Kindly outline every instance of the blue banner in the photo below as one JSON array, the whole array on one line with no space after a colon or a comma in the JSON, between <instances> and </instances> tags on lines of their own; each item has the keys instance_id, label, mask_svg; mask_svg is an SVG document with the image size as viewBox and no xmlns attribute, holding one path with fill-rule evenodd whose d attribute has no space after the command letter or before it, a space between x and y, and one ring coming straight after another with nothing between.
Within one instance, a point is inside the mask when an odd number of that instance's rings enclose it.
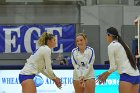
<instances>
[{"instance_id":1,"label":"blue banner","mask_svg":"<svg viewBox=\"0 0 140 93\"><path fill-rule=\"evenodd\" d=\"M71 51L75 46L75 28L74 24L62 25L38 25L34 24L36 25L29 25L11 26L0 26L0 53L30 53L38 48L38 40L41 35L44 31L54 34L56 38L57 44L55 48L53 50L54 53L71 52Z\"/></svg>"}]
</instances>

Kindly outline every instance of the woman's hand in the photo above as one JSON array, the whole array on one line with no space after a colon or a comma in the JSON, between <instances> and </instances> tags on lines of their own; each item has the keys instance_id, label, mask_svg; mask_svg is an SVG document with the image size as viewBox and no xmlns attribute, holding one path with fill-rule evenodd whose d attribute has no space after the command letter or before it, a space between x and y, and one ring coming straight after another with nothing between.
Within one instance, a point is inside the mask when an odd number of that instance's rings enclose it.
<instances>
[{"instance_id":1,"label":"woman's hand","mask_svg":"<svg viewBox=\"0 0 140 93\"><path fill-rule=\"evenodd\" d=\"M106 81L106 80L110 74L107 70L106 72L105 72L98 76L97 80L96 78L96 84L98 81L100 85L101 84L103 83L103 85Z\"/></svg>"},{"instance_id":2,"label":"woman's hand","mask_svg":"<svg viewBox=\"0 0 140 93\"><path fill-rule=\"evenodd\" d=\"M79 83L81 87L85 87L85 85L84 76L81 76L80 79Z\"/></svg>"},{"instance_id":3,"label":"woman's hand","mask_svg":"<svg viewBox=\"0 0 140 93\"><path fill-rule=\"evenodd\" d=\"M56 78L52 80L54 81L56 86L60 89L62 88L62 83L60 78L56 77Z\"/></svg>"}]
</instances>

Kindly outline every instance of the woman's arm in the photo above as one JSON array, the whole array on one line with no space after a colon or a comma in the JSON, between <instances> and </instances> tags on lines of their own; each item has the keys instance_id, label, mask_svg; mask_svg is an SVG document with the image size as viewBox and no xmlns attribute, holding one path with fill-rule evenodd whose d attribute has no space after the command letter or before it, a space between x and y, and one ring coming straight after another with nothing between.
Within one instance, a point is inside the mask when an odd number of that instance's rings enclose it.
<instances>
[{"instance_id":1,"label":"woman's arm","mask_svg":"<svg viewBox=\"0 0 140 93\"><path fill-rule=\"evenodd\" d=\"M51 50L49 51L45 51L44 56L43 56L45 64L44 69L40 72L45 75L50 79L53 80L58 88L61 89L62 84L60 78L57 77L54 73L52 69L51 60Z\"/></svg>"},{"instance_id":2,"label":"woman's arm","mask_svg":"<svg viewBox=\"0 0 140 93\"><path fill-rule=\"evenodd\" d=\"M74 69L75 69L78 76L80 78L82 74L80 67L77 63L76 56L75 58L75 53L73 51L71 55L71 59Z\"/></svg>"},{"instance_id":3,"label":"woman's arm","mask_svg":"<svg viewBox=\"0 0 140 93\"><path fill-rule=\"evenodd\" d=\"M107 71L98 76L97 80L96 78L96 84L98 81L100 85L101 84L103 83L103 85L106 81L106 80L111 73L110 73Z\"/></svg>"},{"instance_id":4,"label":"woman's arm","mask_svg":"<svg viewBox=\"0 0 140 93\"><path fill-rule=\"evenodd\" d=\"M88 56L90 56L88 64L85 68L82 75L83 77L87 76L90 72L92 69L93 71L93 66L95 59L95 54L93 49L91 49L90 55Z\"/></svg>"},{"instance_id":5,"label":"woman's arm","mask_svg":"<svg viewBox=\"0 0 140 93\"><path fill-rule=\"evenodd\" d=\"M108 71L110 73L114 72L117 68L117 66L115 60L115 46L112 46L108 47L108 53L110 65L110 67Z\"/></svg>"},{"instance_id":6,"label":"woman's arm","mask_svg":"<svg viewBox=\"0 0 140 93\"><path fill-rule=\"evenodd\" d=\"M54 73L52 69L52 65L51 65L51 50L50 49L47 49L46 48L43 50L43 59L44 59L44 63L45 63L43 70L41 72L42 72L42 74L46 75L47 77L51 79L55 79L56 78L56 75ZM46 50L45 50L46 49Z\"/></svg>"},{"instance_id":7,"label":"woman's arm","mask_svg":"<svg viewBox=\"0 0 140 93\"><path fill-rule=\"evenodd\" d=\"M99 82L99 84L107 82L106 81L106 80L110 74L116 70L117 68L117 66L115 60L115 46L109 46L108 49L108 54L109 58L110 66L109 70L105 72L100 75L99 76L96 81L97 82Z\"/></svg>"}]
</instances>

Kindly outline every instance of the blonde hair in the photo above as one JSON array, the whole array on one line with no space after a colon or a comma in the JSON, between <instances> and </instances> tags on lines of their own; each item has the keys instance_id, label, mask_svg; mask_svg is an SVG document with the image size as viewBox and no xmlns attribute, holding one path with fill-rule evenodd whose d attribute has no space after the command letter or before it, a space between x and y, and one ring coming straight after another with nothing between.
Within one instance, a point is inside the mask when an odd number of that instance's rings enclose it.
<instances>
[{"instance_id":1,"label":"blonde hair","mask_svg":"<svg viewBox=\"0 0 140 93\"><path fill-rule=\"evenodd\" d=\"M76 37L81 36L83 37L87 45L88 40L87 39L87 35L84 33L78 33L76 36ZM77 42L74 43L77 45Z\"/></svg>"},{"instance_id":2,"label":"blonde hair","mask_svg":"<svg viewBox=\"0 0 140 93\"><path fill-rule=\"evenodd\" d=\"M78 36L82 36L86 41L87 39L87 35L84 33L80 33L75 36L77 37Z\"/></svg>"},{"instance_id":3,"label":"blonde hair","mask_svg":"<svg viewBox=\"0 0 140 93\"><path fill-rule=\"evenodd\" d=\"M38 41L38 43L40 46L47 45L48 40L52 40L50 39L54 38L54 35L50 33L44 32L41 36Z\"/></svg>"}]
</instances>

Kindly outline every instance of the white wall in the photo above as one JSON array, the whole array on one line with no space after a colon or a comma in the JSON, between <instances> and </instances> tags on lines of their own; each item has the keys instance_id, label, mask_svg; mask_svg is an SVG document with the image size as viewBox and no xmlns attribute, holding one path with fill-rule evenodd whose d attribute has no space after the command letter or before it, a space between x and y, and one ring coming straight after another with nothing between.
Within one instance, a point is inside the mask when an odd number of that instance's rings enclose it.
<instances>
[{"instance_id":1,"label":"white wall","mask_svg":"<svg viewBox=\"0 0 140 93\"><path fill-rule=\"evenodd\" d=\"M0 24L28 24L33 23L31 24L40 23L78 23L79 21L79 12L78 12L79 10L77 6L75 5L0 5Z\"/></svg>"},{"instance_id":2,"label":"white wall","mask_svg":"<svg viewBox=\"0 0 140 93\"><path fill-rule=\"evenodd\" d=\"M82 25L99 25L99 9L98 8L100 7L96 6L88 6L88 7L86 6L82 6L81 9L81 21Z\"/></svg>"},{"instance_id":3,"label":"white wall","mask_svg":"<svg viewBox=\"0 0 140 93\"><path fill-rule=\"evenodd\" d=\"M111 26L113 26L117 28L120 34L121 34L122 26L125 25L134 25L133 21L134 21L135 18L139 15L140 15L140 7L138 6L132 6L116 5L97 5L93 6L83 6L81 9L81 21L83 24L81 25L99 25L100 27L99 32L100 30L100 34L97 36L100 37L100 61L102 62L98 62L104 64L104 61L107 60L108 60L107 52L107 48L108 44L105 39L106 29ZM95 30L93 29L92 29L93 31ZM93 36L95 36L94 33Z\"/></svg>"},{"instance_id":4,"label":"white wall","mask_svg":"<svg viewBox=\"0 0 140 93\"><path fill-rule=\"evenodd\" d=\"M124 7L123 13L123 17L124 23L122 24L127 25L134 25L134 21L136 17L140 15L140 6L124 6L123 9Z\"/></svg>"}]
</instances>

